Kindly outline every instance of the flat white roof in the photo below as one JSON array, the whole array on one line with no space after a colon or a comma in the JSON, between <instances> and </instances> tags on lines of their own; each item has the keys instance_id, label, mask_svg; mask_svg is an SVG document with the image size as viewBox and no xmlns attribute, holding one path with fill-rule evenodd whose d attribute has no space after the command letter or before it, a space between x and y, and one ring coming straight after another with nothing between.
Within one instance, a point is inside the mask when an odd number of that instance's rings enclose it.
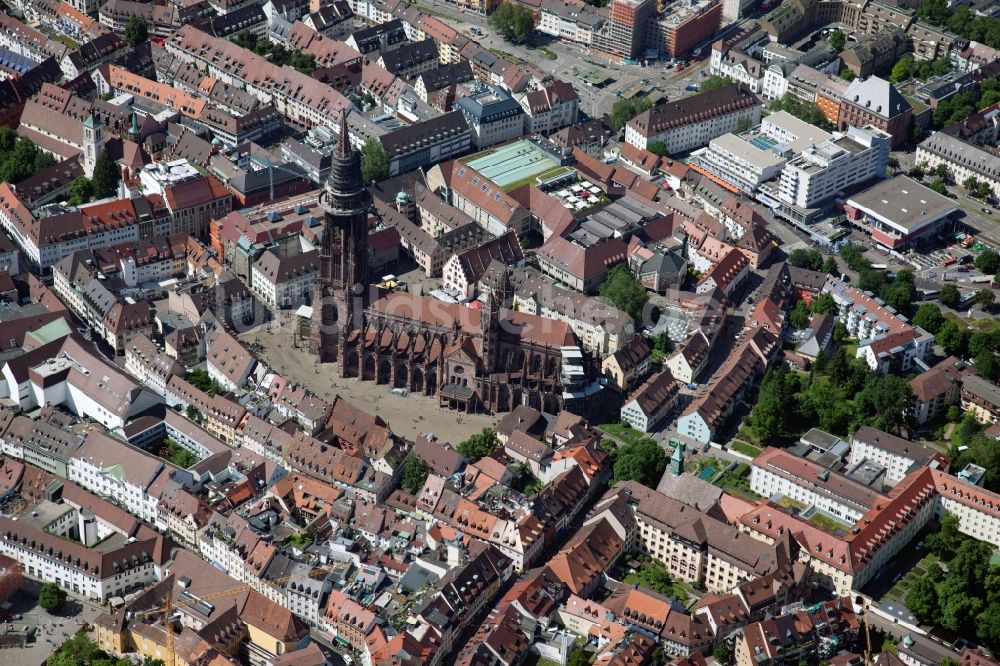
<instances>
[{"instance_id":1,"label":"flat white roof","mask_svg":"<svg viewBox=\"0 0 1000 666\"><path fill-rule=\"evenodd\" d=\"M904 234L911 234L936 221L957 211L960 207L949 198L939 194L918 182L906 176L897 176L881 182L849 199L847 204L879 220Z\"/></svg>"}]
</instances>

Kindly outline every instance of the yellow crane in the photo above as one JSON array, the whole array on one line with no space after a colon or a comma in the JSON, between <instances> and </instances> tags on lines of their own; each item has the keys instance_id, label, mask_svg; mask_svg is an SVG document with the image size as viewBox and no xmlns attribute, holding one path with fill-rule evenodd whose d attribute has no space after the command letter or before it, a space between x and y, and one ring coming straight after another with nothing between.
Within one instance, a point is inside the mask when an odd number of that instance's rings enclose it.
<instances>
[{"instance_id":1,"label":"yellow crane","mask_svg":"<svg viewBox=\"0 0 1000 666\"><path fill-rule=\"evenodd\" d=\"M248 583L242 583L233 587L201 595L192 595L192 599L182 599L178 604L174 603L172 585L167 591L163 606L148 609L138 612L146 617L156 614L162 613L164 618L164 628L166 640L165 648L167 653L164 666L176 666L176 656L174 650L174 635L171 625L173 611L177 605L192 606L202 601L208 601L231 596L252 588ZM314 579L321 578L331 571L327 568L315 567L306 572L288 575L269 580L271 584L280 585L296 579Z\"/></svg>"}]
</instances>

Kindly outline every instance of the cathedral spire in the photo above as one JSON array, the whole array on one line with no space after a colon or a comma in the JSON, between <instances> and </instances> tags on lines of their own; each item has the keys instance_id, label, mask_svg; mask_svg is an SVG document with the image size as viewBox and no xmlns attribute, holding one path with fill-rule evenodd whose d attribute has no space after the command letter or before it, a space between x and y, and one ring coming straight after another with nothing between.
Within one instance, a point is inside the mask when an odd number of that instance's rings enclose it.
<instances>
[{"instance_id":1,"label":"cathedral spire","mask_svg":"<svg viewBox=\"0 0 1000 666\"><path fill-rule=\"evenodd\" d=\"M338 139L338 155L341 157L347 157L350 150L350 145L347 124L347 110L345 108L341 110L340 119L340 131Z\"/></svg>"}]
</instances>

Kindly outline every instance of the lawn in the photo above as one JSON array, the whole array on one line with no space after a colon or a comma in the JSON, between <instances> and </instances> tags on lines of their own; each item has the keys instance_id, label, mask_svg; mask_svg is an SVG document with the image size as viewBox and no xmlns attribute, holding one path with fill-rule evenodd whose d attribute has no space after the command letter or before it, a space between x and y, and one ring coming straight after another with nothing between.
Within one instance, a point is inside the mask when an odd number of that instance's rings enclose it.
<instances>
[{"instance_id":1,"label":"lawn","mask_svg":"<svg viewBox=\"0 0 1000 666\"><path fill-rule=\"evenodd\" d=\"M544 181L548 179L553 178L570 171L570 167L561 166L557 166L542 173L529 176L515 181L508 184L502 188L505 192L511 192L522 186L530 184L535 184L536 180Z\"/></svg>"},{"instance_id":2,"label":"lawn","mask_svg":"<svg viewBox=\"0 0 1000 666\"><path fill-rule=\"evenodd\" d=\"M624 442L629 444L634 443L644 438L646 435L625 424L619 423L609 423L599 426L603 431Z\"/></svg>"},{"instance_id":3,"label":"lawn","mask_svg":"<svg viewBox=\"0 0 1000 666\"><path fill-rule=\"evenodd\" d=\"M752 490L749 483L750 467L747 463L741 463L734 469L724 474L721 478L716 481L716 485L720 487L726 492L743 497L751 501L756 501L762 497Z\"/></svg>"},{"instance_id":4,"label":"lawn","mask_svg":"<svg viewBox=\"0 0 1000 666\"><path fill-rule=\"evenodd\" d=\"M748 443L738 440L734 440L731 445L730 448L735 451L754 458L761 454L761 450L760 449Z\"/></svg>"},{"instance_id":5,"label":"lawn","mask_svg":"<svg viewBox=\"0 0 1000 666\"><path fill-rule=\"evenodd\" d=\"M850 529L850 526L840 521L818 512L809 517L811 523L829 531L835 532L839 530L844 531Z\"/></svg>"},{"instance_id":6,"label":"lawn","mask_svg":"<svg viewBox=\"0 0 1000 666\"><path fill-rule=\"evenodd\" d=\"M918 562L886 593L884 598L901 603L905 603L905 598L909 589L915 581L925 576L931 567L939 566L939 558L932 553L928 553Z\"/></svg>"},{"instance_id":7,"label":"lawn","mask_svg":"<svg viewBox=\"0 0 1000 666\"><path fill-rule=\"evenodd\" d=\"M805 505L791 498L783 495L777 503L781 507L786 509L795 508L801 511L807 507Z\"/></svg>"}]
</instances>

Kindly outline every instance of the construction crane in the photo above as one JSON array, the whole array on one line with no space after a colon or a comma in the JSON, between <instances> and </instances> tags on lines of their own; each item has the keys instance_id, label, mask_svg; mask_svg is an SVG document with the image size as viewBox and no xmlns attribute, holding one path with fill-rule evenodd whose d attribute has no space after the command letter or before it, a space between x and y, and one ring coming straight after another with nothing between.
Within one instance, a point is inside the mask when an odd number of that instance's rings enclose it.
<instances>
[{"instance_id":1,"label":"construction crane","mask_svg":"<svg viewBox=\"0 0 1000 666\"><path fill-rule=\"evenodd\" d=\"M232 596L251 588L248 583L242 583L233 587L202 595L192 595L192 599L182 599L176 604L173 597L173 585L168 589L163 606L143 610L137 612L145 617L156 614L162 613L164 618L164 630L166 639L165 648L167 653L164 666L176 666L176 659L174 648L174 634L171 625L172 613L178 605L191 606L201 602ZM313 579L321 578L331 571L327 568L315 567L306 572L271 579L269 583L279 585L298 579Z\"/></svg>"}]
</instances>

